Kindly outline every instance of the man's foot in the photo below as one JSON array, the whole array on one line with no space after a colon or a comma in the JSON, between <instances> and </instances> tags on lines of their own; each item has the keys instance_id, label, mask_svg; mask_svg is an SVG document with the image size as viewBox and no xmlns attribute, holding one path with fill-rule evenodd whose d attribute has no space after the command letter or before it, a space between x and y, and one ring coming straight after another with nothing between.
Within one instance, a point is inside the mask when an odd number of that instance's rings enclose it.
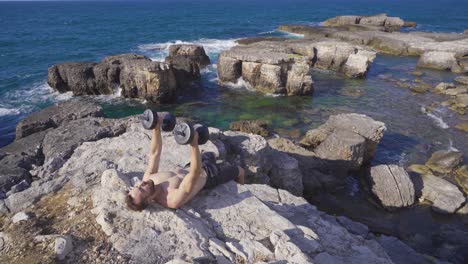
<instances>
[{"instance_id":1,"label":"man's foot","mask_svg":"<svg viewBox=\"0 0 468 264\"><path fill-rule=\"evenodd\" d=\"M242 167L238 166L239 173L236 179L236 182L243 185L245 181L245 171Z\"/></svg>"}]
</instances>

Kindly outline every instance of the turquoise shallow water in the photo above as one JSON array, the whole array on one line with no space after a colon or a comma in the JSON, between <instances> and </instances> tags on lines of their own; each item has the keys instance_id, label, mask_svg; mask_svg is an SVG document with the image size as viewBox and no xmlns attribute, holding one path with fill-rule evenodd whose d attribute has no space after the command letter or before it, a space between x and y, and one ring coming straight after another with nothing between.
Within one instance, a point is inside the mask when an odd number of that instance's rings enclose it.
<instances>
[{"instance_id":1,"label":"turquoise shallow water","mask_svg":"<svg viewBox=\"0 0 468 264\"><path fill-rule=\"evenodd\" d=\"M383 12L418 22L418 31L462 32L468 25L468 1L385 1L371 0L349 1L344 0L316 1L299 0L295 1L237 0L216 1L212 0L184 1L115 2L0 2L0 106L0 147L13 141L15 125L28 114L61 100L69 99L69 95L60 95L53 93L46 83L47 69L51 65L68 61L99 60L108 55L129 52L144 54L154 59L163 59L168 45L178 42L198 43L204 45L214 64L220 51L235 45L234 39L251 36L285 35L273 30L279 25L289 23L316 24L334 15L353 14L369 15ZM172 111L179 115L187 115L213 126L227 128L230 121L241 119L263 118L267 120L275 131L281 135L297 138L310 128L320 125L330 114L344 112L357 112L364 113L387 123L389 130L381 145L376 162L409 162L421 160L426 157L426 152L451 146L463 150L467 149L463 134L455 129L442 129L437 120L422 114L421 107L435 100L442 100L436 95L414 95L383 80L380 75L390 72L396 76L407 77L407 73L415 68L416 59L382 56L378 56L366 80L350 80L325 73L314 73L315 91L313 97L269 97L239 88L220 87L216 82L216 65L212 65L203 73L202 82L203 89L196 96L181 99L181 104L160 107ZM109 116L118 117L139 113L149 105L141 101L102 96L90 98L101 103ZM451 127L460 120L449 111L442 109L435 114ZM429 81L450 80L454 75L438 72L428 72Z\"/></svg>"}]
</instances>

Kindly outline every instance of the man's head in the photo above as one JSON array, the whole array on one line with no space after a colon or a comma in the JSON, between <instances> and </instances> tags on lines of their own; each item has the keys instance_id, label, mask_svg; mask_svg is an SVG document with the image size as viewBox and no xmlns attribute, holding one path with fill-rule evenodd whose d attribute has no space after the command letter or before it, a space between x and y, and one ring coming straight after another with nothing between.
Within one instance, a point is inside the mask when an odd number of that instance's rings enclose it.
<instances>
[{"instance_id":1,"label":"man's head","mask_svg":"<svg viewBox=\"0 0 468 264\"><path fill-rule=\"evenodd\" d=\"M136 211L141 211L145 209L152 198L155 192L155 188L154 183L152 180L147 180L149 181L144 181L138 186L131 189L126 198L126 203L129 208L130 209Z\"/></svg>"}]
</instances>

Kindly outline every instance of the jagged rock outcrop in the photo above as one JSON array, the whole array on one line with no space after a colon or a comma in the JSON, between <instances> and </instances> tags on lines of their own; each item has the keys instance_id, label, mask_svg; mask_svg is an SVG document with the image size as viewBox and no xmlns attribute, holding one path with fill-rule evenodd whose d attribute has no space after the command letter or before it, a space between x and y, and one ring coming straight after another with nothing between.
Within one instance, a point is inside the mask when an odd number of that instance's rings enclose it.
<instances>
[{"instance_id":1,"label":"jagged rock outcrop","mask_svg":"<svg viewBox=\"0 0 468 264\"><path fill-rule=\"evenodd\" d=\"M89 62L73 62L54 65L48 69L48 84L54 89L62 93L70 91L75 95L86 95L113 94L118 93L122 96L130 98L140 98L155 102L167 103L175 101L178 95L185 92L184 86L189 82L200 79L200 68L210 63L209 59L205 53L203 47L194 45L174 45L170 50L170 55L167 59L167 63L153 61L145 56L134 54L123 54L106 57L99 63Z\"/></svg>"},{"instance_id":2,"label":"jagged rock outcrop","mask_svg":"<svg viewBox=\"0 0 468 264\"><path fill-rule=\"evenodd\" d=\"M371 168L368 176L372 192L386 209L393 210L398 208L411 206L415 200L415 190L409 174L402 167L395 165L379 165Z\"/></svg>"},{"instance_id":3,"label":"jagged rock outcrop","mask_svg":"<svg viewBox=\"0 0 468 264\"><path fill-rule=\"evenodd\" d=\"M119 135L126 131L126 125L114 120L102 118L84 118L78 120L72 121L58 128L53 130L46 134L42 143L42 152L44 156L44 163L38 171L36 172L38 177L46 177L60 168L68 159L76 148L84 142L96 141L103 138L114 137Z\"/></svg>"},{"instance_id":4,"label":"jagged rock outcrop","mask_svg":"<svg viewBox=\"0 0 468 264\"><path fill-rule=\"evenodd\" d=\"M304 193L308 194L312 194L322 190L332 191L333 190L341 187L344 182L344 175L340 174L336 171L336 167L334 163L329 161L325 161L318 157L318 155L313 152L299 146L290 140L282 138L276 138L268 140L269 145L274 149L288 154L296 159L303 176L302 181L304 188Z\"/></svg>"},{"instance_id":5,"label":"jagged rock outcrop","mask_svg":"<svg viewBox=\"0 0 468 264\"><path fill-rule=\"evenodd\" d=\"M177 87L174 72L168 64L160 62L155 62L144 56L133 54L123 54L104 58L100 63L67 63L55 65L49 68L48 83L52 88L60 92L72 91L74 95L81 95L112 94L121 88L121 95L125 97L134 98L141 98L156 102L169 102L174 100L177 94Z\"/></svg>"},{"instance_id":6,"label":"jagged rock outcrop","mask_svg":"<svg viewBox=\"0 0 468 264\"><path fill-rule=\"evenodd\" d=\"M191 44L179 44L177 45L171 45L169 48L169 56L165 58L165 62L171 65L174 70L176 80L178 87L182 89L186 85L190 82L200 79L200 69L203 69L211 63L209 58L206 54L203 46Z\"/></svg>"},{"instance_id":7,"label":"jagged rock outcrop","mask_svg":"<svg viewBox=\"0 0 468 264\"><path fill-rule=\"evenodd\" d=\"M386 130L386 125L367 116L359 114L352 113L350 114L340 114L330 116L326 123L315 129L308 131L305 136L301 141L301 144L317 153L319 157L328 160L342 161L346 164L346 168L351 170L358 169L361 165L370 163L374 156L379 142Z\"/></svg>"},{"instance_id":8,"label":"jagged rock outcrop","mask_svg":"<svg viewBox=\"0 0 468 264\"><path fill-rule=\"evenodd\" d=\"M15 186L28 185L32 182L32 178L29 172L35 166L41 165L43 162L42 147L42 142L48 130L45 131L39 132L15 141L12 143L0 149L0 167L2 168L0 171L0 197L3 196L12 189L16 189Z\"/></svg>"},{"instance_id":9,"label":"jagged rock outcrop","mask_svg":"<svg viewBox=\"0 0 468 264\"><path fill-rule=\"evenodd\" d=\"M104 115L100 106L94 103L81 100L72 100L70 101L62 102L52 106L45 108L38 112L31 114L19 122L16 127L16 140L41 131L51 128L55 128L70 121L86 117L103 117Z\"/></svg>"},{"instance_id":10,"label":"jagged rock outcrop","mask_svg":"<svg viewBox=\"0 0 468 264\"><path fill-rule=\"evenodd\" d=\"M210 65L211 62L209 57L206 54L204 49L202 45L188 44L177 44L169 46L169 53L168 57L166 57L165 61L171 64L175 67L179 63L183 64L187 61L197 64L200 69Z\"/></svg>"},{"instance_id":11,"label":"jagged rock outcrop","mask_svg":"<svg viewBox=\"0 0 468 264\"><path fill-rule=\"evenodd\" d=\"M44 148L56 146L64 143L61 141L52 140L44 147L44 140L51 131L60 126L65 126L71 122L77 121L83 119L90 119L104 115L100 106L90 102L82 101L69 101L48 107L23 119L17 126L16 131L17 131L16 140L12 143L0 149L0 164L2 168L0 172L0 191L6 193L13 193L21 191L27 188L32 181L32 176L30 171L44 164ZM69 136L66 130L61 132L65 138ZM85 126L80 126L79 131L89 129ZM73 130L78 131L75 127ZM97 135L92 136L97 138ZM78 142L73 143L78 145Z\"/></svg>"},{"instance_id":12,"label":"jagged rock outcrop","mask_svg":"<svg viewBox=\"0 0 468 264\"><path fill-rule=\"evenodd\" d=\"M221 83L235 83L241 78L252 88L265 93L293 95L303 95L312 93L313 83L310 71L312 67L340 72L351 77L364 77L376 53L359 46L335 40L309 40L294 39L296 40L272 41L261 41L242 46L237 46L221 53L218 62L218 76Z\"/></svg>"},{"instance_id":13,"label":"jagged rock outcrop","mask_svg":"<svg viewBox=\"0 0 468 264\"><path fill-rule=\"evenodd\" d=\"M86 141L95 141L105 137L114 137L126 131L126 122L122 120L105 119L100 106L92 102L81 100L75 100L51 106L31 115L20 122L17 126L20 137L10 144L0 149L0 164L3 168L0 172L0 199L6 199L4 203L10 208L18 207L14 210L20 210L34 202L36 198L48 193L54 186L47 181L55 177L54 172L64 164L79 145ZM49 179L38 180L37 177Z\"/></svg>"}]
</instances>

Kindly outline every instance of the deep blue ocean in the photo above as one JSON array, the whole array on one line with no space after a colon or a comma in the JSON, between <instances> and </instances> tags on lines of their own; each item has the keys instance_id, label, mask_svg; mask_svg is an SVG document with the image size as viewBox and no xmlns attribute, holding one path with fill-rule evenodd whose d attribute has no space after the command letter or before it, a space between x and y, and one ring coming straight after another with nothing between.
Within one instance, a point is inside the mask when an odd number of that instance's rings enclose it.
<instances>
[{"instance_id":1,"label":"deep blue ocean","mask_svg":"<svg viewBox=\"0 0 468 264\"><path fill-rule=\"evenodd\" d=\"M9 143L14 139L16 123L27 115L61 100L67 100L71 96L54 93L46 84L47 68L54 64L70 61L97 61L108 55L133 52L146 55L156 60L163 58L169 44L184 42L203 44L215 65L218 53L235 45L235 39L252 36L286 35L274 30L281 24L294 23L317 25L328 18L339 15L385 13L418 23L417 28L411 30L441 32L461 32L468 27L468 1L340 0L315 1L297 0L157 0L142 2L131 1L23 2L0 2L0 147ZM434 99L429 95L422 95L418 98L381 81L378 77L389 72L403 75L415 69L416 58L403 58L380 55L373 64L367 80L350 80L328 74L314 73L315 91L313 96L297 98L269 97L244 90L221 87L216 83L216 65L210 66L203 74L204 93L195 98L190 98L177 105L163 107L182 115L190 115L210 125L227 128L230 121L241 119L263 118L267 120L275 131L282 135L298 138L308 129L323 123L330 114L341 112L361 112L386 122L389 130L380 150L381 161L401 161L416 153L426 153L432 146L453 147L466 151L464 134L452 128L458 120L451 112L441 109L434 118L420 113L424 103ZM114 97L95 96L93 100L100 102L108 115L116 117L139 113L148 106L145 102ZM449 73L429 72L433 81L448 80L455 77ZM353 96L353 89L360 89L364 96ZM450 128L445 127L440 122L447 123Z\"/></svg>"}]
</instances>

